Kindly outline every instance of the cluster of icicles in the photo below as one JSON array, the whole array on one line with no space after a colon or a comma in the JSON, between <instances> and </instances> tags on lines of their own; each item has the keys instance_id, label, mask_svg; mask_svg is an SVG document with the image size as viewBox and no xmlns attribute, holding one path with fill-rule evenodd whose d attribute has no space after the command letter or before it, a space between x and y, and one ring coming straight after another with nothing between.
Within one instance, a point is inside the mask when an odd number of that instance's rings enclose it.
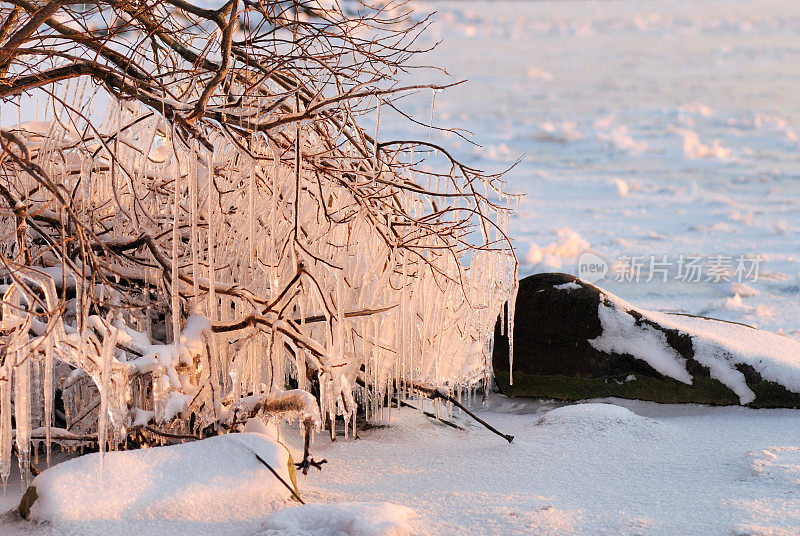
<instances>
[{"instance_id":1,"label":"cluster of icicles","mask_svg":"<svg viewBox=\"0 0 800 536\"><path fill-rule=\"evenodd\" d=\"M337 415L344 417L345 427L354 427L356 406L366 407L367 419L382 419L384 404L393 397L415 396L415 384L460 394L486 381L491 373L492 338L497 317L516 292L516 263L508 249L443 250L438 237L421 232L416 244L428 244L429 251L389 247L377 231L374 216L356 209L346 187L302 172L298 191L294 169L277 158L279 150L266 138L251 139L251 152L264 158L252 160L221 133L208 132L215 151L175 143L164 120L133 105L110 104L104 123L105 140L73 126L81 121L50 105L54 111L47 120L20 125L14 132L29 145L37 162L67 192L77 192L73 208L78 215L103 215L100 239L112 244L134 239L143 231L156 238L174 268L169 280L160 266L115 259L108 273L145 282L158 292L130 292L96 279L88 289L85 269L77 257L65 266L52 252L38 255L38 267L20 268L3 286L2 326L6 357L0 369L0 478L9 477L13 441L18 449L21 472L26 480L34 441L50 444L80 445L80 434L97 434L101 448L116 444L132 427L150 424L177 431L189 431L188 416L194 414L192 427L229 422L258 402L281 396L293 398L290 415L308 426L335 425ZM267 313L268 324L255 324L224 333L211 327L241 320L275 298L298 274L298 265L307 272L280 302L281 312ZM32 193L28 200L33 210L59 212L54 199L22 172L15 189ZM397 189L396 200L418 217L430 210L429 200L417 193ZM54 428L53 418L56 389L64 400L67 428ZM485 243L498 242L508 220L508 212L495 213L498 229L483 236ZM110 306L103 315L89 314L88 295ZM303 151L313 151L316 141L311 130L303 138ZM336 223L326 217L348 213L347 222ZM317 396L311 396L310 378L318 379ZM290 337L286 318L300 329ZM157 324L159 306L167 312ZM292 242L298 232L303 249ZM176 277L178 268L192 279ZM290 378L297 389L286 392ZM433 181L429 188L448 188ZM457 196L452 203L469 203ZM65 309L58 306L69 295Z\"/></svg>"}]
</instances>

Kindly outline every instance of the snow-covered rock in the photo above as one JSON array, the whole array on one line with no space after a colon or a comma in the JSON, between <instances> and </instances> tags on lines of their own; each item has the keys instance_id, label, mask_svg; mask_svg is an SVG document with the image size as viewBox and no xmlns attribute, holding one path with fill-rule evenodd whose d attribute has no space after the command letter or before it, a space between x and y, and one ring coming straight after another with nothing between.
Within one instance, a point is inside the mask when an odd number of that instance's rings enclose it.
<instances>
[{"instance_id":1,"label":"snow-covered rock","mask_svg":"<svg viewBox=\"0 0 800 536\"><path fill-rule=\"evenodd\" d=\"M256 458L256 454L269 464L290 486L294 478L290 454L284 446L258 434L243 433L218 436L190 443L147 449L106 453L103 460L99 454L91 454L70 460L43 471L32 483L36 496L27 516L32 520L71 524L93 521L176 520L199 522L228 522L264 516L272 503L282 502L290 497L290 491Z\"/></svg>"},{"instance_id":2,"label":"snow-covered rock","mask_svg":"<svg viewBox=\"0 0 800 536\"><path fill-rule=\"evenodd\" d=\"M697 402L711 404L747 404L757 407L800 407L800 342L780 335L733 322L676 314L661 313L638 308L608 292L567 274L534 274L521 281L516 306L513 386L509 380L507 339L496 330L494 366L500 388L505 394L574 400L611 396L667 402Z\"/></svg>"}]
</instances>

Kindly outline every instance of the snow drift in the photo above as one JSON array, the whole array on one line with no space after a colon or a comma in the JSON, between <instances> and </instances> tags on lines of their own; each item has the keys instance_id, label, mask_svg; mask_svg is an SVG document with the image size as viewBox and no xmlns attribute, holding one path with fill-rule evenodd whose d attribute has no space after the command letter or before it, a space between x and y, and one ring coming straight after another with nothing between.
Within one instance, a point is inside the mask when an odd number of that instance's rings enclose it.
<instances>
[{"instance_id":1,"label":"snow drift","mask_svg":"<svg viewBox=\"0 0 800 536\"><path fill-rule=\"evenodd\" d=\"M564 406L547 412L536 422L536 426L550 425L568 429L581 428L599 429L609 427L634 427L652 421L634 413L625 407L604 403L584 403Z\"/></svg>"},{"instance_id":2,"label":"snow drift","mask_svg":"<svg viewBox=\"0 0 800 536\"><path fill-rule=\"evenodd\" d=\"M226 522L264 516L271 504L287 500L292 493L256 458L256 454L269 464L288 484L294 481L291 457L285 447L258 434L243 433L218 436L191 443L131 451L91 454L67 461L44 471L35 478L31 486L37 496L30 508L29 519L69 524L91 521L175 520Z\"/></svg>"},{"instance_id":3,"label":"snow drift","mask_svg":"<svg viewBox=\"0 0 800 536\"><path fill-rule=\"evenodd\" d=\"M417 516L411 508L388 503L335 503L331 504L309 504L293 508L288 508L272 514L264 523L265 531L258 536L409 536L414 533L410 521Z\"/></svg>"}]
</instances>

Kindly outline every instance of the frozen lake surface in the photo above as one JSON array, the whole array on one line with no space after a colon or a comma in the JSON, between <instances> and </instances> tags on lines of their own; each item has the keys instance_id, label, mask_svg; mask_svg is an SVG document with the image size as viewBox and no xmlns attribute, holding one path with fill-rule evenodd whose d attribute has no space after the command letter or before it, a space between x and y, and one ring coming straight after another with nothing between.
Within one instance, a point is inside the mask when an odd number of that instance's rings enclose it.
<instances>
[{"instance_id":1,"label":"frozen lake surface","mask_svg":"<svg viewBox=\"0 0 800 536\"><path fill-rule=\"evenodd\" d=\"M478 148L451 136L432 135L470 164L496 172L524 155L522 162L507 174L510 192L526 194L510 226L524 275L541 271L563 271L578 274L578 255L590 249L612 267L600 285L634 303L654 310L683 311L734 320L800 337L800 116L800 2L766 1L640 2L466 2L446 1L418 3L419 8L438 11L427 42L442 41L425 62L446 67L451 77L431 75L438 81L467 79L468 83L436 95L434 117L439 125L470 130ZM427 120L432 109L430 92L404 100L416 116ZM382 137L408 135L409 126L382 119ZM640 265L638 283L631 270ZM427 129L415 134L428 138Z\"/></svg>"}]
</instances>

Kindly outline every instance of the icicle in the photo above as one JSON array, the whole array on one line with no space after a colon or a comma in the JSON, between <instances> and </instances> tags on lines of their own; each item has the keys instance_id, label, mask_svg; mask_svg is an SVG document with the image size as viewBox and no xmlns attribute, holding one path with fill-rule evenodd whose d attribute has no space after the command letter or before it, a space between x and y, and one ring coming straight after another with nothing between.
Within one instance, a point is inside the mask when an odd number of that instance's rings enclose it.
<instances>
[{"instance_id":1,"label":"icicle","mask_svg":"<svg viewBox=\"0 0 800 536\"><path fill-rule=\"evenodd\" d=\"M306 365L306 355L304 350L298 348L296 356L297 377L298 388L304 390L308 390L308 383Z\"/></svg>"},{"instance_id":2,"label":"icicle","mask_svg":"<svg viewBox=\"0 0 800 536\"><path fill-rule=\"evenodd\" d=\"M207 224L208 228L207 239L208 286L209 284L208 299L208 315L212 322L217 320L217 304L215 284L215 263L214 250L215 246L214 227L214 212L215 198L214 193L215 189L214 182L213 154L208 156L204 163L206 167L207 187Z\"/></svg>"},{"instance_id":3,"label":"icicle","mask_svg":"<svg viewBox=\"0 0 800 536\"><path fill-rule=\"evenodd\" d=\"M429 142L433 141L432 140L432 135L434 119L435 103L436 92L437 93L436 89L432 89L431 108L430 114L429 135Z\"/></svg>"},{"instance_id":4,"label":"icicle","mask_svg":"<svg viewBox=\"0 0 800 536\"><path fill-rule=\"evenodd\" d=\"M249 233L248 237L249 263L249 268L251 277L255 277L256 259L256 241L257 237L256 230L255 192L256 184L256 160L250 160L250 168L248 190L248 213Z\"/></svg>"},{"instance_id":5,"label":"icicle","mask_svg":"<svg viewBox=\"0 0 800 536\"><path fill-rule=\"evenodd\" d=\"M53 372L53 336L48 336L45 341L44 380L44 412L46 443L46 461L48 468L51 463L51 453L52 447L51 434L52 432L51 428L54 409L53 399L54 397Z\"/></svg>"},{"instance_id":6,"label":"icicle","mask_svg":"<svg viewBox=\"0 0 800 536\"><path fill-rule=\"evenodd\" d=\"M378 96L378 101L376 109L376 123L374 139L374 145L373 149L375 162L374 163L373 178L377 177L380 171L379 147L378 140L380 126L381 112L382 99Z\"/></svg>"},{"instance_id":7,"label":"icicle","mask_svg":"<svg viewBox=\"0 0 800 536\"><path fill-rule=\"evenodd\" d=\"M234 370L234 371L229 372L233 390L233 394L232 398L235 404L242 398L241 384L238 371Z\"/></svg>"},{"instance_id":8,"label":"icicle","mask_svg":"<svg viewBox=\"0 0 800 536\"><path fill-rule=\"evenodd\" d=\"M262 381L262 374L263 366L262 361L265 351L263 347L261 332L256 330L251 345L251 356L252 360L251 365L251 381L254 394Z\"/></svg>"},{"instance_id":9,"label":"icicle","mask_svg":"<svg viewBox=\"0 0 800 536\"><path fill-rule=\"evenodd\" d=\"M110 328L104 335L101 353L102 363L100 393L100 408L98 416L98 444L101 455L101 468L108 439L109 408L111 384L112 364L118 331ZM107 327L113 326L113 313L109 313L105 323Z\"/></svg>"},{"instance_id":10,"label":"icicle","mask_svg":"<svg viewBox=\"0 0 800 536\"><path fill-rule=\"evenodd\" d=\"M199 173L197 152L198 150L196 142L193 142L190 158L189 180L190 202L191 233L190 242L192 257L192 271L194 302L195 306L199 304L200 289L199 280L200 276L199 261L199 239L197 223L200 215L198 203Z\"/></svg>"},{"instance_id":11,"label":"icicle","mask_svg":"<svg viewBox=\"0 0 800 536\"><path fill-rule=\"evenodd\" d=\"M13 375L10 356L6 357L6 365L0 369L0 403L0 479L2 479L4 491L10 474L11 466L12 444L13 440L12 435L12 413L11 396Z\"/></svg>"},{"instance_id":12,"label":"icicle","mask_svg":"<svg viewBox=\"0 0 800 536\"><path fill-rule=\"evenodd\" d=\"M176 143L178 143L177 136L173 133L172 139L174 160L172 165L173 171L173 186L174 190L173 199L172 243L171 264L171 287L170 291L171 297L171 309L173 340L177 354L180 341L180 327L179 266L179 250L178 246L179 238L180 216L180 178L181 172Z\"/></svg>"},{"instance_id":13,"label":"icicle","mask_svg":"<svg viewBox=\"0 0 800 536\"><path fill-rule=\"evenodd\" d=\"M20 473L23 489L28 487L30 479L31 417L30 382L32 354L25 355L16 350L15 355L16 364L14 372L14 402L16 430L16 441Z\"/></svg>"},{"instance_id":14,"label":"icicle","mask_svg":"<svg viewBox=\"0 0 800 536\"><path fill-rule=\"evenodd\" d=\"M507 328L509 353L509 384L513 386L513 351L515 306L518 290L518 286L515 286L509 294L508 307L508 324Z\"/></svg>"},{"instance_id":15,"label":"icicle","mask_svg":"<svg viewBox=\"0 0 800 536\"><path fill-rule=\"evenodd\" d=\"M337 328L335 342L335 350L337 359L342 360L344 359L345 334L344 311L345 307L344 298L344 279L343 275L340 271L336 271L336 285L335 289L336 295L336 322Z\"/></svg>"}]
</instances>

